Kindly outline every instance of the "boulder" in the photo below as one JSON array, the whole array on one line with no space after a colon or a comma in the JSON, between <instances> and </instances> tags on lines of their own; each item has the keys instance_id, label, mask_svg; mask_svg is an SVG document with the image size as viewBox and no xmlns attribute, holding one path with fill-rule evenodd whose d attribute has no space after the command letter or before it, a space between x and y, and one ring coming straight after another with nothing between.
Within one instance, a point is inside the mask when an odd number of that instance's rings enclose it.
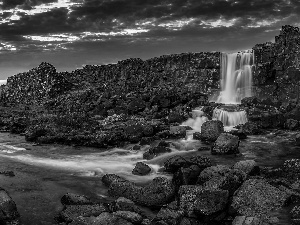
<instances>
[{"instance_id":1,"label":"boulder","mask_svg":"<svg viewBox=\"0 0 300 225\"><path fill-rule=\"evenodd\" d=\"M215 189L228 190L230 196L232 196L234 193L242 184L246 179L246 175L243 171L239 170L232 169L222 176L215 176L210 179L203 184L203 187L210 190Z\"/></svg>"},{"instance_id":2,"label":"boulder","mask_svg":"<svg viewBox=\"0 0 300 225\"><path fill-rule=\"evenodd\" d=\"M171 181L166 178L161 177L157 177L150 183L144 187L138 186L131 182L127 181L115 181L110 184L108 192L110 196L117 197L124 197L131 200L136 203L142 205L153 207L157 207L165 204L171 201L175 194L175 186Z\"/></svg>"},{"instance_id":3,"label":"boulder","mask_svg":"<svg viewBox=\"0 0 300 225\"><path fill-rule=\"evenodd\" d=\"M196 184L197 180L198 177L201 171L201 169L196 165L192 165L189 167L185 167L187 168L182 167L174 174L173 179L173 180L176 185L176 187L178 187L182 185L191 185Z\"/></svg>"},{"instance_id":4,"label":"boulder","mask_svg":"<svg viewBox=\"0 0 300 225\"><path fill-rule=\"evenodd\" d=\"M198 177L197 184L201 185L208 181L214 177L219 177L223 176L231 170L229 166L225 165L219 165L215 166L211 166L206 168L202 171Z\"/></svg>"},{"instance_id":5,"label":"boulder","mask_svg":"<svg viewBox=\"0 0 300 225\"><path fill-rule=\"evenodd\" d=\"M210 159L204 156L182 156L176 155L172 157L165 161L164 166L166 171L168 172L175 173L179 168L184 167L184 168L189 167L192 165L196 165L197 166L202 170L207 167L211 166L212 164Z\"/></svg>"},{"instance_id":6,"label":"boulder","mask_svg":"<svg viewBox=\"0 0 300 225\"><path fill-rule=\"evenodd\" d=\"M111 225L130 225L134 224L112 213L104 212L98 216L94 218L92 218L91 224Z\"/></svg>"},{"instance_id":7,"label":"boulder","mask_svg":"<svg viewBox=\"0 0 300 225\"><path fill-rule=\"evenodd\" d=\"M294 225L299 225L300 223L300 205L295 205L297 206L294 206L290 212L292 223Z\"/></svg>"},{"instance_id":8,"label":"boulder","mask_svg":"<svg viewBox=\"0 0 300 225\"><path fill-rule=\"evenodd\" d=\"M186 127L182 126L171 126L170 129L170 136L173 137L180 138L184 138L186 135Z\"/></svg>"},{"instance_id":9,"label":"boulder","mask_svg":"<svg viewBox=\"0 0 300 225\"><path fill-rule=\"evenodd\" d=\"M297 130L295 129L299 128L300 124L298 120L291 119L287 119L285 123L284 127L289 130Z\"/></svg>"},{"instance_id":10,"label":"boulder","mask_svg":"<svg viewBox=\"0 0 300 225\"><path fill-rule=\"evenodd\" d=\"M114 201L111 208L112 208L112 211L127 211L134 212L138 214L143 215L145 214L143 210L139 207L132 201L128 199L123 197L120 197Z\"/></svg>"},{"instance_id":11,"label":"boulder","mask_svg":"<svg viewBox=\"0 0 300 225\"><path fill-rule=\"evenodd\" d=\"M229 195L228 191L224 190L212 189L213 190L203 188L203 187L196 185L182 185L179 190L179 209L184 212L185 216L192 217L196 215L199 217L204 217L204 218L212 216L219 212L225 209L229 199L228 200Z\"/></svg>"},{"instance_id":12,"label":"boulder","mask_svg":"<svg viewBox=\"0 0 300 225\"><path fill-rule=\"evenodd\" d=\"M0 188L0 221L6 224L5 222L13 221L17 221L18 220L20 216L18 210L17 212L17 207L15 203L9 195L4 189Z\"/></svg>"},{"instance_id":13,"label":"boulder","mask_svg":"<svg viewBox=\"0 0 300 225\"><path fill-rule=\"evenodd\" d=\"M287 176L290 178L297 179L295 178L300 178L300 159L289 159L284 162L282 168L286 175Z\"/></svg>"},{"instance_id":14,"label":"boulder","mask_svg":"<svg viewBox=\"0 0 300 225\"><path fill-rule=\"evenodd\" d=\"M112 214L118 217L122 218L127 221L131 222L133 224L139 224L141 223L143 219L142 216L137 213L129 211L117 211L113 213Z\"/></svg>"},{"instance_id":15,"label":"boulder","mask_svg":"<svg viewBox=\"0 0 300 225\"><path fill-rule=\"evenodd\" d=\"M238 189L233 197L232 203L231 205L232 213L234 212L244 216L266 218L270 216L274 211L281 208L287 201L289 197L289 194L269 184L266 180L262 179L249 179L243 183L241 187Z\"/></svg>"},{"instance_id":16,"label":"boulder","mask_svg":"<svg viewBox=\"0 0 300 225\"><path fill-rule=\"evenodd\" d=\"M105 186L109 187L111 183L116 181L118 182L122 182L126 180L115 174L106 174L102 177L102 181L105 185Z\"/></svg>"},{"instance_id":17,"label":"boulder","mask_svg":"<svg viewBox=\"0 0 300 225\"><path fill-rule=\"evenodd\" d=\"M60 212L59 217L59 219L60 221L69 223L75 220L79 217L85 217L98 216L102 213L104 212L108 212L108 207L103 204L96 204L94 205L66 205L64 209Z\"/></svg>"},{"instance_id":18,"label":"boulder","mask_svg":"<svg viewBox=\"0 0 300 225\"><path fill-rule=\"evenodd\" d=\"M256 123L248 121L249 122L247 122L241 126L240 131L241 132L247 135L256 135L261 134L264 132L261 129Z\"/></svg>"},{"instance_id":19,"label":"boulder","mask_svg":"<svg viewBox=\"0 0 300 225\"><path fill-rule=\"evenodd\" d=\"M239 147L239 138L236 136L226 133L222 133L217 139L214 144L212 150L211 148L211 153L214 154L238 154L239 152L238 145Z\"/></svg>"},{"instance_id":20,"label":"boulder","mask_svg":"<svg viewBox=\"0 0 300 225\"><path fill-rule=\"evenodd\" d=\"M220 134L224 132L224 129L223 124L221 121L217 120L210 120L212 121L207 121L202 124L201 129L201 140L210 141L216 141Z\"/></svg>"},{"instance_id":21,"label":"boulder","mask_svg":"<svg viewBox=\"0 0 300 225\"><path fill-rule=\"evenodd\" d=\"M244 172L248 175L252 176L253 175L258 175L260 171L260 169L256 162L253 160L243 160L245 161L240 161L234 164L233 168L239 170L243 171Z\"/></svg>"},{"instance_id":22,"label":"boulder","mask_svg":"<svg viewBox=\"0 0 300 225\"><path fill-rule=\"evenodd\" d=\"M295 139L296 145L300 146L300 133L298 133L297 135L296 133Z\"/></svg>"},{"instance_id":23,"label":"boulder","mask_svg":"<svg viewBox=\"0 0 300 225\"><path fill-rule=\"evenodd\" d=\"M232 224L233 225L258 225L262 224L262 222L258 217L254 217L240 216L236 216L233 221Z\"/></svg>"},{"instance_id":24,"label":"boulder","mask_svg":"<svg viewBox=\"0 0 300 225\"><path fill-rule=\"evenodd\" d=\"M161 208L159 212L158 212L156 216L152 221L152 223L157 224L164 224L164 223L168 225L174 225L179 224L183 217L183 212L181 211L176 210L167 208L162 207L164 208Z\"/></svg>"},{"instance_id":25,"label":"boulder","mask_svg":"<svg viewBox=\"0 0 300 225\"><path fill-rule=\"evenodd\" d=\"M66 193L61 199L61 203L64 205L86 205L93 204L93 202L87 197L83 195L79 195L72 193Z\"/></svg>"},{"instance_id":26,"label":"boulder","mask_svg":"<svg viewBox=\"0 0 300 225\"><path fill-rule=\"evenodd\" d=\"M143 176L149 174L151 171L151 167L150 167L146 164L142 162L137 162L136 166L135 167L132 172L135 175Z\"/></svg>"},{"instance_id":27,"label":"boulder","mask_svg":"<svg viewBox=\"0 0 300 225\"><path fill-rule=\"evenodd\" d=\"M296 107L294 107L291 111L284 114L284 117L287 119L292 119L300 121L300 104L297 104Z\"/></svg>"},{"instance_id":28,"label":"boulder","mask_svg":"<svg viewBox=\"0 0 300 225\"><path fill-rule=\"evenodd\" d=\"M153 147L151 148L143 154L143 159L145 159L149 160L154 158L161 154L171 152L171 149L163 146L156 146L158 147Z\"/></svg>"}]
</instances>

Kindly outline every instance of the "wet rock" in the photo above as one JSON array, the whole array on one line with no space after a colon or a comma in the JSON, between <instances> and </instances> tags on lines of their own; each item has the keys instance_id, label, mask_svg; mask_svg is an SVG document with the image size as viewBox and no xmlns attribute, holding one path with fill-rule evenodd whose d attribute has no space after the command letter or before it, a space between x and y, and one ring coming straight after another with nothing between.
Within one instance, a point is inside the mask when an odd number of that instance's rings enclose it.
<instances>
[{"instance_id":1,"label":"wet rock","mask_svg":"<svg viewBox=\"0 0 300 225\"><path fill-rule=\"evenodd\" d=\"M296 206L294 206L290 212L292 223L294 225L299 225L300 223L300 206L298 205Z\"/></svg>"},{"instance_id":2,"label":"wet rock","mask_svg":"<svg viewBox=\"0 0 300 225\"><path fill-rule=\"evenodd\" d=\"M287 176L290 178L291 178L295 179L300 177L300 159L288 159L290 160L286 160L283 165L282 168L286 175Z\"/></svg>"},{"instance_id":3,"label":"wet rock","mask_svg":"<svg viewBox=\"0 0 300 225\"><path fill-rule=\"evenodd\" d=\"M252 122L248 122L244 124L243 124L240 130L240 132L245 133L247 135L256 135L261 134L263 133L261 129L256 123Z\"/></svg>"},{"instance_id":4,"label":"wet rock","mask_svg":"<svg viewBox=\"0 0 300 225\"><path fill-rule=\"evenodd\" d=\"M143 158L149 160L156 157L161 154L171 152L171 149L163 146L156 146L158 147L153 147L151 148L143 154Z\"/></svg>"},{"instance_id":5,"label":"wet rock","mask_svg":"<svg viewBox=\"0 0 300 225\"><path fill-rule=\"evenodd\" d=\"M241 102L242 105L248 107L254 106L261 102L258 98L254 96L255 97L247 97L242 99Z\"/></svg>"},{"instance_id":6,"label":"wet rock","mask_svg":"<svg viewBox=\"0 0 300 225\"><path fill-rule=\"evenodd\" d=\"M144 216L145 214L145 212L132 201L128 199L123 197L119 197L118 199L113 202L112 210L116 212L117 211L127 211L134 212L136 213Z\"/></svg>"},{"instance_id":7,"label":"wet rock","mask_svg":"<svg viewBox=\"0 0 300 225\"><path fill-rule=\"evenodd\" d=\"M152 221L153 224L159 224L159 222L163 222L168 225L174 225L179 224L183 216L183 212L182 211L174 210L167 208L161 208L157 215L156 216Z\"/></svg>"},{"instance_id":8,"label":"wet rock","mask_svg":"<svg viewBox=\"0 0 300 225\"><path fill-rule=\"evenodd\" d=\"M201 146L203 147L200 147L196 150L201 151L210 151L211 149L211 147L207 147Z\"/></svg>"},{"instance_id":9,"label":"wet rock","mask_svg":"<svg viewBox=\"0 0 300 225\"><path fill-rule=\"evenodd\" d=\"M180 187L179 194L179 208L183 211L186 216L191 217L195 216L200 217L213 219L213 216L217 213L225 209L227 204L229 195L228 191L224 190L212 189L213 190L206 189L200 186L192 185L184 185Z\"/></svg>"},{"instance_id":10,"label":"wet rock","mask_svg":"<svg viewBox=\"0 0 300 225\"><path fill-rule=\"evenodd\" d=\"M87 197L83 195L79 195L72 193L66 193L61 199L61 203L64 205L86 205L93 204L93 202Z\"/></svg>"},{"instance_id":11,"label":"wet rock","mask_svg":"<svg viewBox=\"0 0 300 225\"><path fill-rule=\"evenodd\" d=\"M164 147L170 147L170 143L166 141L160 141L157 146Z\"/></svg>"},{"instance_id":12,"label":"wet rock","mask_svg":"<svg viewBox=\"0 0 300 225\"><path fill-rule=\"evenodd\" d=\"M132 172L135 175L143 176L149 174L151 171L151 167L150 167L146 164L142 162L137 162L136 166L135 167Z\"/></svg>"},{"instance_id":13,"label":"wet rock","mask_svg":"<svg viewBox=\"0 0 300 225\"><path fill-rule=\"evenodd\" d=\"M295 129L299 128L300 125L298 120L291 119L287 119L285 123L284 127L289 130L297 130Z\"/></svg>"},{"instance_id":14,"label":"wet rock","mask_svg":"<svg viewBox=\"0 0 300 225\"><path fill-rule=\"evenodd\" d=\"M18 225L18 220L20 216L18 210L17 212L17 207L15 203L9 195L4 189L0 188L0 221L6 224L14 223L14 220Z\"/></svg>"},{"instance_id":15,"label":"wet rock","mask_svg":"<svg viewBox=\"0 0 300 225\"><path fill-rule=\"evenodd\" d=\"M193 135L193 139L196 140L201 140L201 133L199 132L194 132Z\"/></svg>"},{"instance_id":16,"label":"wet rock","mask_svg":"<svg viewBox=\"0 0 300 225\"><path fill-rule=\"evenodd\" d=\"M254 217L240 216L236 216L233 221L232 224L233 225L258 225L262 224L262 222L258 217Z\"/></svg>"},{"instance_id":17,"label":"wet rock","mask_svg":"<svg viewBox=\"0 0 300 225\"><path fill-rule=\"evenodd\" d=\"M229 166L225 165L218 165L216 166L211 166L206 168L202 171L198 177L197 184L203 184L207 181L214 177L219 177L223 176L229 172L231 170Z\"/></svg>"},{"instance_id":18,"label":"wet rock","mask_svg":"<svg viewBox=\"0 0 300 225\"><path fill-rule=\"evenodd\" d=\"M260 171L260 169L256 162L253 160L243 160L245 161L240 161L234 164L233 168L239 170L243 171L244 172L248 175L252 176L253 175L258 175Z\"/></svg>"},{"instance_id":19,"label":"wet rock","mask_svg":"<svg viewBox=\"0 0 300 225\"><path fill-rule=\"evenodd\" d=\"M123 178L122 178L119 176L115 174L105 174L102 178L102 182L108 187L109 187L111 183L116 181L119 182L127 181Z\"/></svg>"},{"instance_id":20,"label":"wet rock","mask_svg":"<svg viewBox=\"0 0 300 225\"><path fill-rule=\"evenodd\" d=\"M183 126L171 126L170 129L170 133L171 137L182 138L184 138L186 135L186 128Z\"/></svg>"},{"instance_id":21,"label":"wet rock","mask_svg":"<svg viewBox=\"0 0 300 225\"><path fill-rule=\"evenodd\" d=\"M144 102L143 100L139 98L135 98L133 99L132 99L128 105L128 109L127 107L129 113L133 114L143 110L146 106L145 100Z\"/></svg>"},{"instance_id":22,"label":"wet rock","mask_svg":"<svg viewBox=\"0 0 300 225\"><path fill-rule=\"evenodd\" d=\"M287 119L293 119L299 121L300 121L300 104L297 104L295 108L294 108L289 112L285 113L284 117Z\"/></svg>"},{"instance_id":23,"label":"wet rock","mask_svg":"<svg viewBox=\"0 0 300 225\"><path fill-rule=\"evenodd\" d=\"M96 204L94 205L66 205L64 209L60 212L59 217L60 221L69 223L75 220L79 217L81 216L85 217L98 216L102 213L104 212L108 212L108 208L103 204Z\"/></svg>"},{"instance_id":24,"label":"wet rock","mask_svg":"<svg viewBox=\"0 0 300 225\"><path fill-rule=\"evenodd\" d=\"M228 191L230 196L232 196L234 193L242 184L246 179L246 175L243 171L239 170L232 169L222 176L215 176L210 179L203 184L203 187L210 190L215 189L227 190Z\"/></svg>"},{"instance_id":25,"label":"wet rock","mask_svg":"<svg viewBox=\"0 0 300 225\"><path fill-rule=\"evenodd\" d=\"M139 204L155 207L163 205L172 201L175 195L175 186L172 182L172 181L162 177L157 177L149 184L144 187L143 186L142 194L139 200Z\"/></svg>"},{"instance_id":26,"label":"wet rock","mask_svg":"<svg viewBox=\"0 0 300 225\"><path fill-rule=\"evenodd\" d=\"M172 200L175 194L175 187L171 181L166 178L161 177L157 177L150 183L144 187L138 186L131 182L127 181L120 181L112 182L109 188L108 192L110 196L117 197L124 197L129 199L138 204L144 205L152 207L155 207L166 204Z\"/></svg>"},{"instance_id":27,"label":"wet rock","mask_svg":"<svg viewBox=\"0 0 300 225\"><path fill-rule=\"evenodd\" d=\"M220 134L224 132L224 129L223 124L221 121L217 120L210 120L212 121L207 121L202 124L201 129L201 140L212 141L216 141Z\"/></svg>"},{"instance_id":28,"label":"wet rock","mask_svg":"<svg viewBox=\"0 0 300 225\"><path fill-rule=\"evenodd\" d=\"M273 211L281 208L288 200L289 196L286 192L282 191L275 187L271 185L263 179L250 179L245 181L242 185L237 191L233 197L231 206L232 212L236 212L241 215L265 218L269 217Z\"/></svg>"},{"instance_id":29,"label":"wet rock","mask_svg":"<svg viewBox=\"0 0 300 225\"><path fill-rule=\"evenodd\" d=\"M123 218L113 214L114 213L103 212L98 216L94 218L93 219L92 224L110 225L131 225L134 224L124 219Z\"/></svg>"},{"instance_id":30,"label":"wet rock","mask_svg":"<svg viewBox=\"0 0 300 225\"><path fill-rule=\"evenodd\" d=\"M168 172L175 173L179 168L184 167L184 168L189 167L193 165L195 165L199 167L202 170L207 167L211 166L212 164L210 159L204 156L181 156L177 155L168 159L164 164L165 170Z\"/></svg>"},{"instance_id":31,"label":"wet rock","mask_svg":"<svg viewBox=\"0 0 300 225\"><path fill-rule=\"evenodd\" d=\"M239 148L238 150L239 142L239 138L233 135L225 133L222 133L217 139L214 144L212 150L211 148L211 153L214 154L235 154L239 153Z\"/></svg>"},{"instance_id":32,"label":"wet rock","mask_svg":"<svg viewBox=\"0 0 300 225\"><path fill-rule=\"evenodd\" d=\"M0 174L2 174L6 176L12 177L16 176L15 175L13 171L0 171Z\"/></svg>"},{"instance_id":33,"label":"wet rock","mask_svg":"<svg viewBox=\"0 0 300 225\"><path fill-rule=\"evenodd\" d=\"M112 214L118 217L122 218L127 221L131 222L133 224L139 224L141 223L143 219L142 216L137 213L128 211L117 211Z\"/></svg>"},{"instance_id":34,"label":"wet rock","mask_svg":"<svg viewBox=\"0 0 300 225\"><path fill-rule=\"evenodd\" d=\"M196 165L192 165L192 166L184 168L185 167L181 167L175 174L174 173L173 180L177 187L181 186L182 185L191 185L196 184L198 177L201 171L201 169Z\"/></svg>"},{"instance_id":35,"label":"wet rock","mask_svg":"<svg viewBox=\"0 0 300 225\"><path fill-rule=\"evenodd\" d=\"M148 145L155 140L154 139L153 137L142 137L140 141L140 145Z\"/></svg>"},{"instance_id":36,"label":"wet rock","mask_svg":"<svg viewBox=\"0 0 300 225\"><path fill-rule=\"evenodd\" d=\"M300 145L300 133L298 133L297 135L296 133L295 139L296 145Z\"/></svg>"},{"instance_id":37,"label":"wet rock","mask_svg":"<svg viewBox=\"0 0 300 225\"><path fill-rule=\"evenodd\" d=\"M247 135L243 132L240 130L232 130L227 133L237 136L239 139L240 140L247 139Z\"/></svg>"}]
</instances>

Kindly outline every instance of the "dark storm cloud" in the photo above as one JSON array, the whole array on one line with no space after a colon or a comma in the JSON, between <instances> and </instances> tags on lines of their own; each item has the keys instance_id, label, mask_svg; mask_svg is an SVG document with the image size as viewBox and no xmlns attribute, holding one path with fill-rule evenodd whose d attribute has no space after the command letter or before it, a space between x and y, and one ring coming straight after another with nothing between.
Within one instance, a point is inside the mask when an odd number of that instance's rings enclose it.
<instances>
[{"instance_id":1,"label":"dark storm cloud","mask_svg":"<svg viewBox=\"0 0 300 225\"><path fill-rule=\"evenodd\" d=\"M131 57L138 57L147 58L163 54L178 53L190 51L232 51L238 49L251 48L254 44L269 41L277 35L281 26L287 24L300 26L300 0L217 0L213 1L201 0L70 0L63 1L45 0L4 0L0 6L0 43L3 42L0 48L0 53L11 54L18 52L25 54L36 54L41 58L46 51L50 60L61 65L62 61L56 59L52 54L63 57L70 55L70 60L76 61L76 66L82 59L82 65L91 62L108 63ZM37 8L43 5L43 9Z\"/></svg>"}]
</instances>

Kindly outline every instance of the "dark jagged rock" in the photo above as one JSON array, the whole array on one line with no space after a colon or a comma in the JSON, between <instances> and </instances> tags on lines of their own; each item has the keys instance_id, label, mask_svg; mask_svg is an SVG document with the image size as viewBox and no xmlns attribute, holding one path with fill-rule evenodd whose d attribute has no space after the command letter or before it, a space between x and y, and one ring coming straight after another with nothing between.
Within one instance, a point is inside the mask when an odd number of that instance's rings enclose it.
<instances>
[{"instance_id":1,"label":"dark jagged rock","mask_svg":"<svg viewBox=\"0 0 300 225\"><path fill-rule=\"evenodd\" d=\"M64 205L89 205L94 203L87 197L82 195L78 195L73 193L66 193L61 199L61 203Z\"/></svg>"},{"instance_id":2,"label":"dark jagged rock","mask_svg":"<svg viewBox=\"0 0 300 225\"><path fill-rule=\"evenodd\" d=\"M258 175L260 173L260 169L256 162L253 160L243 160L245 161L240 161L234 164L233 168L239 170L243 171L244 172L248 175L252 176L253 175Z\"/></svg>"},{"instance_id":3,"label":"dark jagged rock","mask_svg":"<svg viewBox=\"0 0 300 225\"><path fill-rule=\"evenodd\" d=\"M142 162L137 162L136 166L135 167L132 172L135 175L143 176L149 174L151 171L151 167L150 167L146 164Z\"/></svg>"},{"instance_id":4,"label":"dark jagged rock","mask_svg":"<svg viewBox=\"0 0 300 225\"><path fill-rule=\"evenodd\" d=\"M287 119L284 125L285 128L289 130L295 130L299 128L300 126L300 124L298 120L291 119Z\"/></svg>"},{"instance_id":5,"label":"dark jagged rock","mask_svg":"<svg viewBox=\"0 0 300 225\"><path fill-rule=\"evenodd\" d=\"M60 212L59 217L60 221L66 222L69 223L75 220L79 217L81 216L85 217L98 216L102 213L104 212L108 212L108 208L103 204L96 204L94 205L69 205L65 206L64 210Z\"/></svg>"},{"instance_id":6,"label":"dark jagged rock","mask_svg":"<svg viewBox=\"0 0 300 225\"><path fill-rule=\"evenodd\" d=\"M105 174L102 178L102 182L108 187L112 184L110 183L117 182L121 182L125 181L125 179L118 176L119 175L113 174Z\"/></svg>"},{"instance_id":7,"label":"dark jagged rock","mask_svg":"<svg viewBox=\"0 0 300 225\"><path fill-rule=\"evenodd\" d=\"M127 181L115 181L110 184L108 192L111 196L116 197L124 197L129 199L138 204L153 207L157 207L165 204L169 202L174 198L175 192L175 187L170 180L161 177L157 177L150 183L144 187L138 186L131 182Z\"/></svg>"},{"instance_id":8,"label":"dark jagged rock","mask_svg":"<svg viewBox=\"0 0 300 225\"><path fill-rule=\"evenodd\" d=\"M204 156L181 156L177 155L168 159L164 164L165 170L168 172L175 173L178 169L182 167L185 168L195 165L201 169L202 170L206 168L206 167L210 167L212 164L210 159Z\"/></svg>"},{"instance_id":9,"label":"dark jagged rock","mask_svg":"<svg viewBox=\"0 0 300 225\"><path fill-rule=\"evenodd\" d=\"M211 153L214 154L235 154L239 153L239 148L238 150L239 144L239 138L236 136L226 133L221 133L215 142L211 150Z\"/></svg>"},{"instance_id":10,"label":"dark jagged rock","mask_svg":"<svg viewBox=\"0 0 300 225\"><path fill-rule=\"evenodd\" d=\"M243 184L233 197L231 206L234 211L242 215L258 217L262 218L266 218L271 215L272 212L281 208L285 204L289 197L289 194L269 184L263 179L251 179L244 182Z\"/></svg>"},{"instance_id":11,"label":"dark jagged rock","mask_svg":"<svg viewBox=\"0 0 300 225\"><path fill-rule=\"evenodd\" d=\"M20 215L18 211L17 212L17 207L15 203L9 195L4 189L0 188L0 219L1 223L8 224L14 224L14 221L17 225Z\"/></svg>"},{"instance_id":12,"label":"dark jagged rock","mask_svg":"<svg viewBox=\"0 0 300 225\"><path fill-rule=\"evenodd\" d=\"M201 129L201 133L200 138L201 140L210 141L216 141L219 136L223 131L224 133L224 127L221 121L217 120L210 120L212 121L207 121L202 124Z\"/></svg>"},{"instance_id":13,"label":"dark jagged rock","mask_svg":"<svg viewBox=\"0 0 300 225\"><path fill-rule=\"evenodd\" d=\"M204 187L193 185L184 185L180 187L179 194L179 198L180 210L182 210L186 216L191 217L195 217L195 216L204 218L208 218L211 220L213 220L216 213L218 213L223 210L225 210L225 208L229 199L228 191L224 190L212 189L213 190L202 188Z\"/></svg>"},{"instance_id":14,"label":"dark jagged rock","mask_svg":"<svg viewBox=\"0 0 300 225\"><path fill-rule=\"evenodd\" d=\"M171 149L163 146L156 146L158 147L153 147L151 148L143 154L143 158L149 160L161 154L171 152Z\"/></svg>"}]
</instances>

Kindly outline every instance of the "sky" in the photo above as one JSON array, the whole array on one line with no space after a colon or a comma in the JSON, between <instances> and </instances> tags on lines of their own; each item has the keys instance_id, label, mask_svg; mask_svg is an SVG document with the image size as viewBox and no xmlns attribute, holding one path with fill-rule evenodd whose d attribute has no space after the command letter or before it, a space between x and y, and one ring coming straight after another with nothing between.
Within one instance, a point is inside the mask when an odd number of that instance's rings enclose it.
<instances>
[{"instance_id":1,"label":"sky","mask_svg":"<svg viewBox=\"0 0 300 225\"><path fill-rule=\"evenodd\" d=\"M300 27L300 0L294 0L156 0L0 0L0 80L4 80L13 75L36 67L42 62L48 62L54 65L58 71L71 71L86 65L97 65L113 63L130 58L137 58L148 59L157 56L188 52L201 52L210 51L233 52L252 48L255 44L273 41L283 25L291 25Z\"/></svg>"}]
</instances>

